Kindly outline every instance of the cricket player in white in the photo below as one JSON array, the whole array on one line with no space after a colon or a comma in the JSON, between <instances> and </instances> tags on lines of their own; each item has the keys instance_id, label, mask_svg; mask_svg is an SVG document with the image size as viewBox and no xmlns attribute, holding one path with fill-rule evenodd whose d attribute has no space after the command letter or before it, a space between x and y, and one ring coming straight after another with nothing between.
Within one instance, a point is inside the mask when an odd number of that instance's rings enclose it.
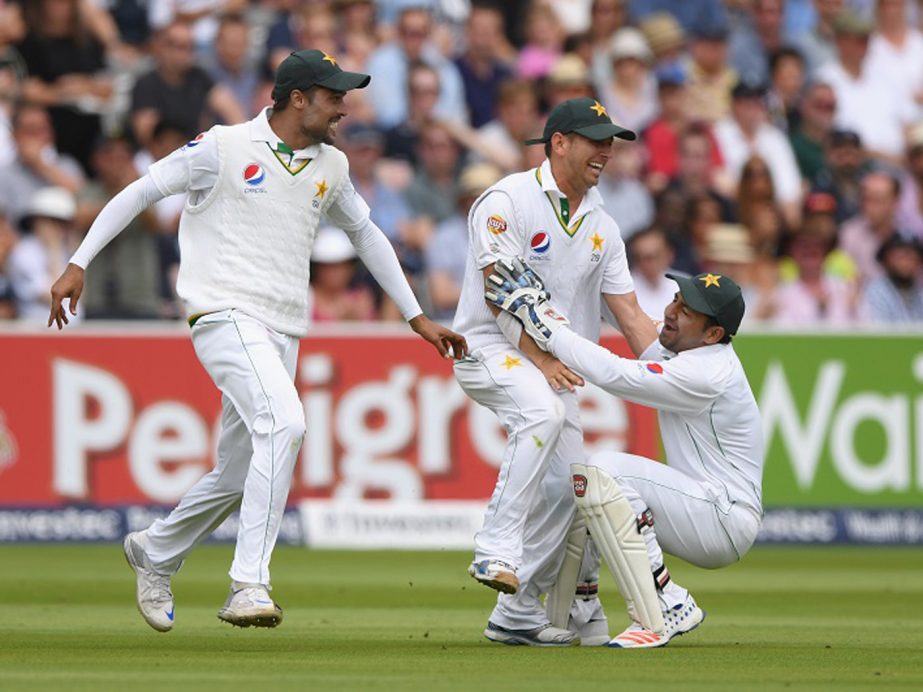
<instances>
[{"instance_id":1,"label":"cricket player in white","mask_svg":"<svg viewBox=\"0 0 923 692\"><path fill-rule=\"evenodd\" d=\"M501 592L484 634L493 641L551 646L571 645L576 637L566 630L550 626L540 600L557 573L560 551L575 508L567 480L569 464L585 460L575 385L583 384L577 375L537 347L513 317L484 302L484 279L498 259L526 256L556 302L570 313L573 330L594 342L599 337L601 296L610 307L636 354L657 338L653 324L637 304L617 223L605 211L595 186L612 153L613 139L635 140L635 134L612 123L605 109L593 98L576 98L557 105L550 115L542 137L527 144L544 143L547 159L540 167L508 176L486 191L469 211L469 250L465 277L453 328L468 338L472 357L455 363L455 376L469 397L494 411L509 434L505 454L483 527L476 536L475 558L468 571L475 579Z\"/></svg>"},{"instance_id":2,"label":"cricket player in white","mask_svg":"<svg viewBox=\"0 0 923 692\"><path fill-rule=\"evenodd\" d=\"M223 396L217 466L190 489L173 512L144 531L127 535L124 546L127 560L137 574L138 609L154 630L169 631L175 622L170 580L190 550L240 505L240 526L231 570L231 592L218 618L239 626L277 626L283 613L270 597L270 557L278 535L296 461L306 428L304 412L294 382L299 340L309 329L308 297L310 254L322 215L347 232L360 257L418 334L435 345L444 357L466 355L465 339L423 316L385 234L369 220L369 209L350 183L347 157L332 145L339 120L346 115L343 99L348 90L367 86L369 76L340 70L334 57L314 49L292 53L277 69L272 106L247 123L213 128L154 165L147 174L117 195L100 213L60 279L53 285L50 324L66 325L65 300L72 315L83 287L84 270L96 254L142 210L170 194L189 193L179 228L181 263L176 289L185 304L196 354Z\"/></svg>"},{"instance_id":3,"label":"cricket player in white","mask_svg":"<svg viewBox=\"0 0 923 692\"><path fill-rule=\"evenodd\" d=\"M633 623L608 645L617 648L651 648L665 645L674 636L690 631L705 618L689 592L671 580L664 563L662 549L702 568L717 568L738 561L755 541L762 517L761 490L764 457L760 415L744 370L730 342L743 317L744 304L739 287L729 277L710 273L691 277L668 275L680 288L666 310L659 342L645 353L647 360L631 361L619 357L572 331L536 288L519 288L515 271L508 275L489 279L487 295L497 305L516 313L535 340L569 367L612 394L659 410L659 423L668 465L626 453L601 452L571 469L579 517L608 563L628 603ZM575 581L570 582L560 585L564 608L552 621L565 622Z\"/></svg>"}]
</instances>

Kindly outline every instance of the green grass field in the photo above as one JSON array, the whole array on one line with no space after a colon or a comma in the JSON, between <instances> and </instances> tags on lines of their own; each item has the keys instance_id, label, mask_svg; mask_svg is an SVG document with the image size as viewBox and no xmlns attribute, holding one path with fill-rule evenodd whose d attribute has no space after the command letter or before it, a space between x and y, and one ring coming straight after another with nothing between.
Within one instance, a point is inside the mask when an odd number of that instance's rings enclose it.
<instances>
[{"instance_id":1,"label":"green grass field","mask_svg":"<svg viewBox=\"0 0 923 692\"><path fill-rule=\"evenodd\" d=\"M206 545L195 552L174 582L177 618L174 631L160 635L147 627L134 607L134 580L118 546L0 546L0 684L2 690L198 689L425 690L559 690L626 689L626 684L651 689L923 689L923 551L911 549L755 549L737 566L710 573L673 560L670 568L677 580L692 589L708 616L702 627L661 650L621 651L601 648L537 649L496 645L481 637L494 594L466 577L467 554L391 552L351 553L279 548L273 560L274 595L285 609L285 622L275 630L239 630L219 622L214 614L224 601L231 547ZM604 598L613 635L624 625L623 608L613 583L603 580Z\"/></svg>"}]
</instances>

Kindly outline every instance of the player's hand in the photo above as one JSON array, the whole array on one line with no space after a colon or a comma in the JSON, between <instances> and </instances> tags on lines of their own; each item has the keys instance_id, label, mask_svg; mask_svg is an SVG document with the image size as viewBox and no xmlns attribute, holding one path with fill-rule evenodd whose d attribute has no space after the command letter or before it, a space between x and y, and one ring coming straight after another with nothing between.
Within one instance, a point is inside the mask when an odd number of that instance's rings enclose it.
<instances>
[{"instance_id":1,"label":"player's hand","mask_svg":"<svg viewBox=\"0 0 923 692\"><path fill-rule=\"evenodd\" d=\"M536 364L544 375L549 385L556 391L561 391L565 389L572 392L579 386L583 386L585 382L581 376L571 370L558 359L549 355L547 358Z\"/></svg>"},{"instance_id":2,"label":"player's hand","mask_svg":"<svg viewBox=\"0 0 923 692\"><path fill-rule=\"evenodd\" d=\"M434 346L444 358L451 358L460 359L468 356L468 346L464 337L445 327L434 322L422 314L408 321L411 328L419 335Z\"/></svg>"},{"instance_id":3,"label":"player's hand","mask_svg":"<svg viewBox=\"0 0 923 692\"><path fill-rule=\"evenodd\" d=\"M69 310L72 315L76 315L78 301L84 286L84 269L74 264L69 264L64 272L51 287L51 309L47 326L51 327L54 322L60 331L69 321L62 303L64 298L69 298Z\"/></svg>"}]
</instances>

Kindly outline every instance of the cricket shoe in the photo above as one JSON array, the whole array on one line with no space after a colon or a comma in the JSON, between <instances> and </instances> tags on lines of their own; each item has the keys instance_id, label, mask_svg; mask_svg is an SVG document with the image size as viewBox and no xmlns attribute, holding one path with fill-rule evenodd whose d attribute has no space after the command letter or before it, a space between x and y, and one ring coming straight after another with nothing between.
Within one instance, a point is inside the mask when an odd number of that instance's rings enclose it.
<instances>
[{"instance_id":1,"label":"cricket shoe","mask_svg":"<svg viewBox=\"0 0 923 692\"><path fill-rule=\"evenodd\" d=\"M599 598L582 599L578 597L572 604L567 629L578 634L581 646L606 646L610 640L608 628L608 621Z\"/></svg>"},{"instance_id":2,"label":"cricket shoe","mask_svg":"<svg viewBox=\"0 0 923 692\"><path fill-rule=\"evenodd\" d=\"M510 594L515 594L519 587L519 580L515 573L515 568L505 562L498 560L484 560L472 562L468 569L469 575L484 585L503 593Z\"/></svg>"},{"instance_id":3,"label":"cricket shoe","mask_svg":"<svg viewBox=\"0 0 923 692\"><path fill-rule=\"evenodd\" d=\"M145 621L154 629L161 632L171 631L174 623L174 603L171 588L171 576L159 573L153 568L145 550L145 534L141 532L128 533L123 543L123 551L128 563L136 574L136 600L138 609Z\"/></svg>"},{"instance_id":4,"label":"cricket shoe","mask_svg":"<svg viewBox=\"0 0 923 692\"><path fill-rule=\"evenodd\" d=\"M283 618L283 611L271 598L266 587L260 584L243 584L234 582L225 604L218 612L218 618L233 625L241 627L275 627L280 624Z\"/></svg>"},{"instance_id":5,"label":"cricket shoe","mask_svg":"<svg viewBox=\"0 0 923 692\"><path fill-rule=\"evenodd\" d=\"M579 643L579 637L573 632L547 624L533 629L525 630L507 629L489 621L487 627L484 631L484 636L492 641L509 645L522 645L542 647L566 647L575 645Z\"/></svg>"},{"instance_id":6,"label":"cricket shoe","mask_svg":"<svg viewBox=\"0 0 923 692\"><path fill-rule=\"evenodd\" d=\"M705 618L706 613L698 607L692 596L688 594L685 601L663 613L665 628L664 634L658 634L635 622L619 635L612 639L608 646L612 648L655 648L667 645L672 638L682 635L693 630L700 625Z\"/></svg>"}]
</instances>

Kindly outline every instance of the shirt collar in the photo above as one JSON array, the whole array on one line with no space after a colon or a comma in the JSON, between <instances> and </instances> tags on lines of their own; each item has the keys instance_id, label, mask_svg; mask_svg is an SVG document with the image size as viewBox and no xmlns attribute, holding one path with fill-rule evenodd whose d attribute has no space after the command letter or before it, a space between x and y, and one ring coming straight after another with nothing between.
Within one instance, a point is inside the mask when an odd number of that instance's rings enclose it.
<instances>
[{"instance_id":1,"label":"shirt collar","mask_svg":"<svg viewBox=\"0 0 923 692\"><path fill-rule=\"evenodd\" d=\"M552 173L551 169L550 160L546 158L539 168L539 175L541 182L543 192L547 193L551 193L557 198L566 197L560 190ZM580 204L580 208L575 213L572 218L576 218L588 212L602 204L602 197L595 185L588 190Z\"/></svg>"},{"instance_id":2,"label":"shirt collar","mask_svg":"<svg viewBox=\"0 0 923 692\"><path fill-rule=\"evenodd\" d=\"M262 141L268 143L274 151L282 141L272 129L269 122L269 117L272 111L271 107L266 107L254 118L249 123L249 130L251 141ZM314 144L302 149L294 150L293 161L315 158L319 153L319 145Z\"/></svg>"}]
</instances>

